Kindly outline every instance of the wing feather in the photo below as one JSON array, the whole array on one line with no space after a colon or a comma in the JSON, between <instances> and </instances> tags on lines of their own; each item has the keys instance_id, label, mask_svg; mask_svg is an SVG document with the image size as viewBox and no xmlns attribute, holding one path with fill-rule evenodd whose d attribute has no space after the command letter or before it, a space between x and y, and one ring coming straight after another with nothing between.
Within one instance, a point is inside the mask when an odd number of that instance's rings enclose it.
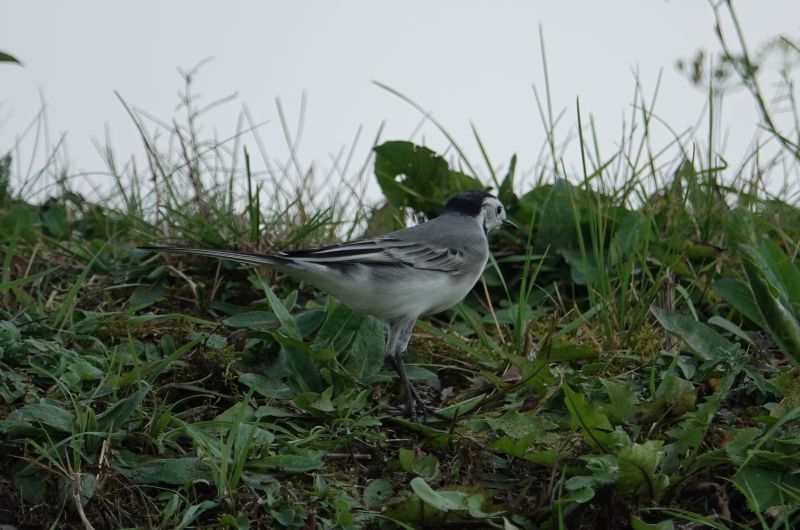
<instances>
[{"instance_id":1,"label":"wing feather","mask_svg":"<svg viewBox=\"0 0 800 530\"><path fill-rule=\"evenodd\" d=\"M462 270L463 254L457 250L428 243L413 241L392 236L369 240L358 241L315 249L281 252L278 256L297 262L304 262L335 267L337 265L351 265L404 266L418 269L444 272L453 274Z\"/></svg>"}]
</instances>

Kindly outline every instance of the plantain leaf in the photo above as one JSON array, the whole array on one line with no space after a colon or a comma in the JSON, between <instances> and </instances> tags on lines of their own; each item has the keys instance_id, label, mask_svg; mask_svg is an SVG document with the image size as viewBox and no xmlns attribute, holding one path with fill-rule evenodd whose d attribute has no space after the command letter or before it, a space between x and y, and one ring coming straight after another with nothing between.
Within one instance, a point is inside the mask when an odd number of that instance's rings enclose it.
<instances>
[{"instance_id":1,"label":"plantain leaf","mask_svg":"<svg viewBox=\"0 0 800 530\"><path fill-rule=\"evenodd\" d=\"M752 292L746 282L733 278L723 278L712 284L712 289L728 304L762 329L766 330L766 326L760 313Z\"/></svg>"},{"instance_id":2,"label":"plantain leaf","mask_svg":"<svg viewBox=\"0 0 800 530\"><path fill-rule=\"evenodd\" d=\"M709 326L693 319L677 313L668 312L653 305L650 310L662 326L669 332L679 337L701 358L707 361L717 358L721 351L733 351L735 346Z\"/></svg>"},{"instance_id":3,"label":"plantain leaf","mask_svg":"<svg viewBox=\"0 0 800 530\"><path fill-rule=\"evenodd\" d=\"M754 248L746 245L740 245L740 253L743 265L755 300L769 333L787 357L795 364L800 364L800 327L796 318L787 308L781 300L783 294L776 277L768 268L767 264Z\"/></svg>"}]
</instances>

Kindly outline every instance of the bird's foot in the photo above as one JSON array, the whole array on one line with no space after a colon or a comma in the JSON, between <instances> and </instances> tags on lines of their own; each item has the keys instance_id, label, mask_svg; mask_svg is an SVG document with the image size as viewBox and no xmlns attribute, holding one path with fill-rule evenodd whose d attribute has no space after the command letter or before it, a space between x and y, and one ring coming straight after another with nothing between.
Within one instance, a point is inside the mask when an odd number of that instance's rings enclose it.
<instances>
[{"instance_id":1,"label":"bird's foot","mask_svg":"<svg viewBox=\"0 0 800 530\"><path fill-rule=\"evenodd\" d=\"M448 420L452 419L436 411L433 407L429 406L425 400L420 396L414 388L410 386L410 392L406 392L406 403L404 409L404 416L411 421L415 423L422 423L428 417L433 417L442 420Z\"/></svg>"}]
</instances>

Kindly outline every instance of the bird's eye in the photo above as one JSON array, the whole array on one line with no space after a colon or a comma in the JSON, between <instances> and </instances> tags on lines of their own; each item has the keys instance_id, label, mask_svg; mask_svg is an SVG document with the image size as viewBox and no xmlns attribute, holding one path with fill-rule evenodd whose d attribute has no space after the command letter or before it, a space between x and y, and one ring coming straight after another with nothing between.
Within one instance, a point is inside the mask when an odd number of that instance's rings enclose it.
<instances>
[{"instance_id":1,"label":"bird's eye","mask_svg":"<svg viewBox=\"0 0 800 530\"><path fill-rule=\"evenodd\" d=\"M503 209L503 207L501 206L497 206L496 211L497 215L500 215L502 213Z\"/></svg>"}]
</instances>

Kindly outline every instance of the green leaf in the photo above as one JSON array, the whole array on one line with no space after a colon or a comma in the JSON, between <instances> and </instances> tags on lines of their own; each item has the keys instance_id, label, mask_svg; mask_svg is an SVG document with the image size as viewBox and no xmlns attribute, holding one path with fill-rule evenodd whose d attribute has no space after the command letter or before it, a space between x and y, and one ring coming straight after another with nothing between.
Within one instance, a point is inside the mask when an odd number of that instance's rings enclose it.
<instances>
[{"instance_id":1,"label":"green leaf","mask_svg":"<svg viewBox=\"0 0 800 530\"><path fill-rule=\"evenodd\" d=\"M759 248L759 253L773 273L775 278L781 285L786 296L789 305L796 304L800 304L800 271L794 263L791 258L786 255L782 249L775 241L768 239L762 239Z\"/></svg>"},{"instance_id":2,"label":"green leaf","mask_svg":"<svg viewBox=\"0 0 800 530\"><path fill-rule=\"evenodd\" d=\"M800 326L797 319L784 304L781 300L783 293L783 286L776 285L777 281L768 269L765 261L753 248L742 244L740 251L743 265L754 297L767 329L772 337L787 357L795 364L800 364Z\"/></svg>"},{"instance_id":3,"label":"green leaf","mask_svg":"<svg viewBox=\"0 0 800 530\"><path fill-rule=\"evenodd\" d=\"M362 497L363 496L364 503L368 509L373 509L381 505L391 498L393 492L393 488L391 482L385 479L374 479L364 489Z\"/></svg>"},{"instance_id":4,"label":"green leaf","mask_svg":"<svg viewBox=\"0 0 800 530\"><path fill-rule=\"evenodd\" d=\"M207 500L198 504L190 506L184 513L184 515L176 530L182 530L186 528L198 518L203 512L216 507L218 503L214 501Z\"/></svg>"},{"instance_id":5,"label":"green leaf","mask_svg":"<svg viewBox=\"0 0 800 530\"><path fill-rule=\"evenodd\" d=\"M162 285L158 284L151 285L140 285L135 288L128 301L128 305L132 308L139 310L146 308L150 306L157 301L167 296L170 291Z\"/></svg>"},{"instance_id":6,"label":"green leaf","mask_svg":"<svg viewBox=\"0 0 800 530\"><path fill-rule=\"evenodd\" d=\"M272 333L273 338L282 346L279 360L277 364L281 365L286 371L285 375L295 382L301 391L322 392L323 384L319 369L314 361L314 357L318 352L313 351L310 346L299 339L285 336L278 333Z\"/></svg>"},{"instance_id":7,"label":"green leaf","mask_svg":"<svg viewBox=\"0 0 800 530\"><path fill-rule=\"evenodd\" d=\"M22 65L21 61L20 61L15 57L5 52L0 51L0 62L8 62L17 64Z\"/></svg>"},{"instance_id":8,"label":"green leaf","mask_svg":"<svg viewBox=\"0 0 800 530\"><path fill-rule=\"evenodd\" d=\"M476 179L460 172L451 170L444 158L427 148L404 141L390 141L374 148L376 154L375 163L375 172L378 183L387 201L396 208L409 207L430 217L435 216L450 196L461 191L484 188L482 183Z\"/></svg>"},{"instance_id":9,"label":"green leaf","mask_svg":"<svg viewBox=\"0 0 800 530\"><path fill-rule=\"evenodd\" d=\"M54 239L61 240L68 239L70 232L70 227L66 211L63 205L54 201L50 201L45 206L41 212L42 222L45 229Z\"/></svg>"},{"instance_id":10,"label":"green leaf","mask_svg":"<svg viewBox=\"0 0 800 530\"><path fill-rule=\"evenodd\" d=\"M412 489L419 499L431 506L444 512L467 509L466 502L469 496L467 493L456 491L434 491L421 477L415 477L410 483Z\"/></svg>"},{"instance_id":11,"label":"green leaf","mask_svg":"<svg viewBox=\"0 0 800 530\"><path fill-rule=\"evenodd\" d=\"M682 339L700 358L707 361L718 358L721 352L730 352L735 351L735 346L729 341L707 325L685 316L677 313L668 312L653 305L651 311L658 321L666 330Z\"/></svg>"},{"instance_id":12,"label":"green leaf","mask_svg":"<svg viewBox=\"0 0 800 530\"><path fill-rule=\"evenodd\" d=\"M600 411L598 407L590 406L586 401L583 395L575 392L566 384L562 384L562 390L564 393L565 403L570 414L571 418L571 425L573 429L578 429L582 431L587 442L595 446L608 450L610 449L608 445L611 441L609 437L609 432L613 429L607 416Z\"/></svg>"},{"instance_id":13,"label":"green leaf","mask_svg":"<svg viewBox=\"0 0 800 530\"><path fill-rule=\"evenodd\" d=\"M548 449L543 451L533 450L528 450L534 441L538 441L541 435L540 431L534 431L518 438L510 436L505 436L498 438L492 442L492 448L498 452L506 454L525 460L537 463L545 466L554 465L558 455L556 451Z\"/></svg>"},{"instance_id":14,"label":"green leaf","mask_svg":"<svg viewBox=\"0 0 800 530\"><path fill-rule=\"evenodd\" d=\"M258 374L248 373L242 373L239 377L239 382L251 388L264 397L275 399L292 399L295 395L294 391L284 382L280 380Z\"/></svg>"},{"instance_id":15,"label":"green leaf","mask_svg":"<svg viewBox=\"0 0 800 530\"><path fill-rule=\"evenodd\" d=\"M641 444L635 443L629 447L623 448L616 454L619 467L619 471L616 483L618 490L625 496L643 497L657 502L669 483L669 478L665 475L657 475L656 471L660 458L660 449L663 443L661 440L649 440Z\"/></svg>"},{"instance_id":16,"label":"green leaf","mask_svg":"<svg viewBox=\"0 0 800 530\"><path fill-rule=\"evenodd\" d=\"M689 381L677 376L673 373L668 373L661 382L656 390L655 399L655 415L659 416L663 413L665 409L669 408L674 415L680 416L695 409L697 397L697 392L693 384Z\"/></svg>"},{"instance_id":17,"label":"green leaf","mask_svg":"<svg viewBox=\"0 0 800 530\"><path fill-rule=\"evenodd\" d=\"M509 167L505 176L503 179L497 192L498 199L508 208L513 208L518 201L518 199L514 191L514 177L517 161L517 157L514 153L509 163Z\"/></svg>"},{"instance_id":18,"label":"green leaf","mask_svg":"<svg viewBox=\"0 0 800 530\"><path fill-rule=\"evenodd\" d=\"M278 320L274 313L266 311L246 311L246 312L235 314L223 320L224 324L230 327L239 328L247 328L260 330L263 329L273 329Z\"/></svg>"},{"instance_id":19,"label":"green leaf","mask_svg":"<svg viewBox=\"0 0 800 530\"><path fill-rule=\"evenodd\" d=\"M434 476L438 469L438 461L436 457L432 455L423 455L418 457L414 451L405 448L401 448L398 457L401 467L407 472L423 477L430 477Z\"/></svg>"},{"instance_id":20,"label":"green leaf","mask_svg":"<svg viewBox=\"0 0 800 530\"><path fill-rule=\"evenodd\" d=\"M275 455L273 456L267 456L248 463L248 467L255 469L277 469L289 473L301 473L322 468L324 464L320 455L305 456L301 455Z\"/></svg>"},{"instance_id":21,"label":"green leaf","mask_svg":"<svg viewBox=\"0 0 800 530\"><path fill-rule=\"evenodd\" d=\"M329 306L326 312L326 317L314 341L315 347L330 346L337 352L344 352L352 342L354 337L367 317L360 313L356 312L342 304L338 304L333 307ZM332 303L330 299L328 303Z\"/></svg>"},{"instance_id":22,"label":"green leaf","mask_svg":"<svg viewBox=\"0 0 800 530\"><path fill-rule=\"evenodd\" d=\"M194 457L152 460L134 467L127 467L116 463L113 467L137 484L160 484L181 485L199 482L210 482L212 478L211 467L201 459Z\"/></svg>"},{"instance_id":23,"label":"green leaf","mask_svg":"<svg viewBox=\"0 0 800 530\"><path fill-rule=\"evenodd\" d=\"M732 479L733 484L749 499L755 503L754 509L763 512L772 507L782 505L786 503L785 495L780 491L784 488L800 488L800 476L777 469L749 465L739 469Z\"/></svg>"},{"instance_id":24,"label":"green leaf","mask_svg":"<svg viewBox=\"0 0 800 530\"><path fill-rule=\"evenodd\" d=\"M674 530L674 524L672 520L667 520L661 521L657 523L647 523L645 522L637 516L632 514L631 517L631 526L632 530Z\"/></svg>"},{"instance_id":25,"label":"green leaf","mask_svg":"<svg viewBox=\"0 0 800 530\"><path fill-rule=\"evenodd\" d=\"M508 354L507 358L519 371L526 388L539 394L544 394L556 381L555 377L549 369L550 361L545 359L530 360L526 357L518 355Z\"/></svg>"},{"instance_id":26,"label":"green leaf","mask_svg":"<svg viewBox=\"0 0 800 530\"><path fill-rule=\"evenodd\" d=\"M579 344L566 341L559 339L554 339L550 349L543 353L543 358L552 361L571 361L597 359L599 353L591 346L584 344Z\"/></svg>"},{"instance_id":27,"label":"green leaf","mask_svg":"<svg viewBox=\"0 0 800 530\"><path fill-rule=\"evenodd\" d=\"M71 433L74 426L75 420L74 416L69 412L55 405L41 403L25 405L12 411L8 416L6 420L0 421L0 432L7 432L17 427L36 427L44 425L63 432Z\"/></svg>"},{"instance_id":28,"label":"green leaf","mask_svg":"<svg viewBox=\"0 0 800 530\"><path fill-rule=\"evenodd\" d=\"M464 401L452 404L437 410L437 414L449 418L453 418L457 414L461 416L473 410L483 401L487 394L480 394Z\"/></svg>"},{"instance_id":29,"label":"green leaf","mask_svg":"<svg viewBox=\"0 0 800 530\"><path fill-rule=\"evenodd\" d=\"M617 383L610 380L601 379L601 382L606 390L610 400L610 404L603 404L603 411L609 416L623 422L629 422L633 420L637 411L636 405L640 402L635 393L629 386Z\"/></svg>"},{"instance_id":30,"label":"green leaf","mask_svg":"<svg viewBox=\"0 0 800 530\"><path fill-rule=\"evenodd\" d=\"M515 439L520 439L533 433L538 437L543 436L546 431L556 430L557 424L551 420L543 416L529 413L521 413L516 410L512 410L497 418L487 417L485 420L488 426L493 430L497 432L501 432Z\"/></svg>"},{"instance_id":31,"label":"green leaf","mask_svg":"<svg viewBox=\"0 0 800 530\"><path fill-rule=\"evenodd\" d=\"M97 417L97 422L98 430L103 431L107 431L123 424L140 404L151 388L148 384L144 383L141 388L126 398L116 402L113 406Z\"/></svg>"},{"instance_id":32,"label":"green leaf","mask_svg":"<svg viewBox=\"0 0 800 530\"><path fill-rule=\"evenodd\" d=\"M712 289L727 303L747 318L756 324L762 329L766 329L762 316L757 306L752 292L746 283L740 280L731 278L723 278L712 284Z\"/></svg>"},{"instance_id":33,"label":"green leaf","mask_svg":"<svg viewBox=\"0 0 800 530\"><path fill-rule=\"evenodd\" d=\"M251 524L249 520L246 516L241 516L237 518L230 514L225 514L219 518L219 523L225 528L233 528L237 530L248 530L251 528Z\"/></svg>"},{"instance_id":34,"label":"green leaf","mask_svg":"<svg viewBox=\"0 0 800 530\"><path fill-rule=\"evenodd\" d=\"M271 307L272 311L281 324L281 329L288 337L302 341L302 336L296 322L279 298L275 295L270 287L265 285L264 287L265 293Z\"/></svg>"},{"instance_id":35,"label":"green leaf","mask_svg":"<svg viewBox=\"0 0 800 530\"><path fill-rule=\"evenodd\" d=\"M350 351L343 363L346 370L355 378L360 381L380 371L384 363L384 325L376 319L371 317L367 317L362 320L351 346Z\"/></svg>"},{"instance_id":36,"label":"green leaf","mask_svg":"<svg viewBox=\"0 0 800 530\"><path fill-rule=\"evenodd\" d=\"M14 485L19 490L22 500L32 505L36 505L44 502L47 494L47 476L44 471L34 467L26 466L14 474Z\"/></svg>"},{"instance_id":37,"label":"green leaf","mask_svg":"<svg viewBox=\"0 0 800 530\"><path fill-rule=\"evenodd\" d=\"M541 254L549 249L549 253L560 252L564 250L578 248L574 209L576 198L571 184L565 180L559 179L550 187L550 191L542 207L540 220L534 240L534 253Z\"/></svg>"},{"instance_id":38,"label":"green leaf","mask_svg":"<svg viewBox=\"0 0 800 530\"><path fill-rule=\"evenodd\" d=\"M714 315L708 319L708 324L721 328L742 340L744 342L752 346L755 346L753 339L743 330L738 326L729 320L720 316Z\"/></svg>"}]
</instances>

